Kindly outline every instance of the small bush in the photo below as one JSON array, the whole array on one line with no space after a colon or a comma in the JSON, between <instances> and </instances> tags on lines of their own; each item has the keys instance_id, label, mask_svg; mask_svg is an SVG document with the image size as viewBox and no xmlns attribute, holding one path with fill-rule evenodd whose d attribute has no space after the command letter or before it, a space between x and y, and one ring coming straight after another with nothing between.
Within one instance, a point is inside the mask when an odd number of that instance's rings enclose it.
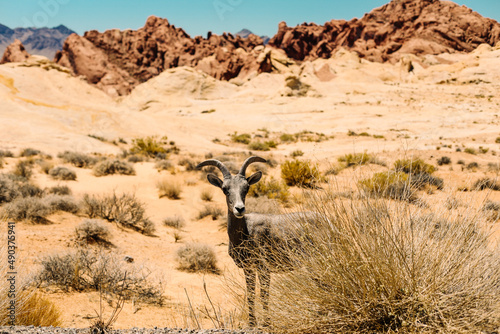
<instances>
[{"instance_id":1,"label":"small bush","mask_svg":"<svg viewBox=\"0 0 500 334\"><path fill-rule=\"evenodd\" d=\"M169 170L174 167L170 160L160 160L155 163L155 168L159 171L165 170Z\"/></svg>"},{"instance_id":2,"label":"small bush","mask_svg":"<svg viewBox=\"0 0 500 334\"><path fill-rule=\"evenodd\" d=\"M48 206L52 212L59 211L69 212L74 214L78 213L80 209L79 205L72 196L66 195L47 195L43 200Z\"/></svg>"},{"instance_id":3,"label":"small bush","mask_svg":"<svg viewBox=\"0 0 500 334\"><path fill-rule=\"evenodd\" d=\"M120 195L113 193L112 195L102 196L92 196L86 193L83 197L82 204L82 212L90 218L101 218L111 222L115 222L125 227L131 228L147 235L151 235L155 230L154 224L146 217L144 205L132 194L124 193Z\"/></svg>"},{"instance_id":4,"label":"small bush","mask_svg":"<svg viewBox=\"0 0 500 334\"><path fill-rule=\"evenodd\" d=\"M182 192L182 188L180 184L180 183L175 180L171 179L163 179L157 183L157 187L159 191L159 198L166 197L173 200L177 200L181 198L180 196Z\"/></svg>"},{"instance_id":5,"label":"small bush","mask_svg":"<svg viewBox=\"0 0 500 334\"><path fill-rule=\"evenodd\" d=\"M474 184L473 189L477 190L481 190L490 189L496 191L500 191L500 184L495 181L495 180L488 178L484 178L477 180Z\"/></svg>"},{"instance_id":6,"label":"small bush","mask_svg":"<svg viewBox=\"0 0 500 334\"><path fill-rule=\"evenodd\" d=\"M270 146L265 142L258 141L254 141L249 144L248 147L250 150L261 151L268 151L270 150Z\"/></svg>"},{"instance_id":7,"label":"small bush","mask_svg":"<svg viewBox=\"0 0 500 334\"><path fill-rule=\"evenodd\" d=\"M163 224L166 226L174 228L179 229L183 228L185 225L185 221L183 217L181 216L170 216L172 217L168 217L163 220Z\"/></svg>"},{"instance_id":8,"label":"small bush","mask_svg":"<svg viewBox=\"0 0 500 334\"><path fill-rule=\"evenodd\" d=\"M339 163L340 162L345 163L346 167L354 166L365 165L371 162L372 161L372 157L370 154L366 153L358 153L356 154L347 154L343 156L338 158Z\"/></svg>"},{"instance_id":9,"label":"small bush","mask_svg":"<svg viewBox=\"0 0 500 334\"><path fill-rule=\"evenodd\" d=\"M179 269L194 272L200 272L198 271L207 272L218 273L217 262L214 249L210 246L204 244L196 243L190 243L185 245L178 249L177 254L177 260L179 265Z\"/></svg>"},{"instance_id":10,"label":"small bush","mask_svg":"<svg viewBox=\"0 0 500 334\"><path fill-rule=\"evenodd\" d=\"M33 174L32 167L33 169L33 162L29 160L20 160L22 161L18 161L12 173L14 175L20 177L24 179L29 180Z\"/></svg>"},{"instance_id":11,"label":"small bush","mask_svg":"<svg viewBox=\"0 0 500 334\"><path fill-rule=\"evenodd\" d=\"M211 205L206 205L199 213L197 217L198 220L202 219L208 216L211 216L213 220L216 220L223 215L223 211L219 208L215 206Z\"/></svg>"},{"instance_id":12,"label":"small bush","mask_svg":"<svg viewBox=\"0 0 500 334\"><path fill-rule=\"evenodd\" d=\"M49 174L53 179L58 180L75 180L78 178L77 177L76 173L72 170L68 168L64 167L54 167L56 168L52 168L49 172Z\"/></svg>"},{"instance_id":13,"label":"small bush","mask_svg":"<svg viewBox=\"0 0 500 334\"><path fill-rule=\"evenodd\" d=\"M251 186L247 195L251 197L256 197L265 196L270 199L274 199L278 200L282 202L287 202L290 195L289 190L287 185L271 177L269 180L264 179L254 185Z\"/></svg>"},{"instance_id":14,"label":"small bush","mask_svg":"<svg viewBox=\"0 0 500 334\"><path fill-rule=\"evenodd\" d=\"M43 258L41 262L42 269L35 279L41 284L54 285L66 291L102 291L108 294L120 296L126 300L132 300L149 304L162 305L163 301L161 284L154 282L149 278L150 272L143 268L125 264L112 254L84 249L80 249L75 252L62 255L54 255Z\"/></svg>"},{"instance_id":15,"label":"small bush","mask_svg":"<svg viewBox=\"0 0 500 334\"><path fill-rule=\"evenodd\" d=\"M20 157L32 157L41 154L41 151L35 149L29 148L24 148L20 153Z\"/></svg>"},{"instance_id":16,"label":"small bush","mask_svg":"<svg viewBox=\"0 0 500 334\"><path fill-rule=\"evenodd\" d=\"M293 160L291 161L286 161L281 167L281 176L285 183L289 186L297 186L301 187L314 188L316 184L321 178L319 170L317 166L313 165L308 161Z\"/></svg>"},{"instance_id":17,"label":"small bush","mask_svg":"<svg viewBox=\"0 0 500 334\"><path fill-rule=\"evenodd\" d=\"M495 139L495 143L496 143L500 144L500 137L498 137Z\"/></svg>"},{"instance_id":18,"label":"small bush","mask_svg":"<svg viewBox=\"0 0 500 334\"><path fill-rule=\"evenodd\" d=\"M92 243L103 244L108 244L111 242L109 241L111 234L107 226L101 220L97 219L86 219L77 226L75 230L77 240L92 244Z\"/></svg>"},{"instance_id":19,"label":"small bush","mask_svg":"<svg viewBox=\"0 0 500 334\"><path fill-rule=\"evenodd\" d=\"M0 150L0 157L10 158L14 157L14 153L8 150Z\"/></svg>"},{"instance_id":20,"label":"small bush","mask_svg":"<svg viewBox=\"0 0 500 334\"><path fill-rule=\"evenodd\" d=\"M72 191L71 190L68 186L64 185L60 185L49 188L48 187L45 191L49 194L62 195L72 195Z\"/></svg>"},{"instance_id":21,"label":"small bush","mask_svg":"<svg viewBox=\"0 0 500 334\"><path fill-rule=\"evenodd\" d=\"M477 154L477 150L474 148L468 147L464 149L464 152L470 154L475 155Z\"/></svg>"},{"instance_id":22,"label":"small bush","mask_svg":"<svg viewBox=\"0 0 500 334\"><path fill-rule=\"evenodd\" d=\"M130 150L131 153L136 154L140 154L154 158L159 154L163 154L168 153L164 146L168 143L166 143L167 138L165 136L159 140L154 136L143 138L137 138L132 140L132 147Z\"/></svg>"},{"instance_id":23,"label":"small bush","mask_svg":"<svg viewBox=\"0 0 500 334\"><path fill-rule=\"evenodd\" d=\"M179 165L184 166L187 172L188 171L195 171L198 163L197 163L191 159L187 158L184 158L179 161Z\"/></svg>"},{"instance_id":24,"label":"small bush","mask_svg":"<svg viewBox=\"0 0 500 334\"><path fill-rule=\"evenodd\" d=\"M115 174L128 175L134 175L136 174L135 170L132 165L126 162L116 159L111 159L100 162L94 168L94 175L98 177L103 176Z\"/></svg>"},{"instance_id":25,"label":"small bush","mask_svg":"<svg viewBox=\"0 0 500 334\"><path fill-rule=\"evenodd\" d=\"M300 96L298 97L306 96L308 91L311 87L307 84L302 82L299 77L295 76L290 76L286 78L286 82L285 85L288 90L286 94L288 95L286 96Z\"/></svg>"},{"instance_id":26,"label":"small bush","mask_svg":"<svg viewBox=\"0 0 500 334\"><path fill-rule=\"evenodd\" d=\"M442 178L436 177L427 173L423 173L419 174L411 175L410 182L411 180L411 186L416 189L422 189L427 185L431 185L437 187L438 190L442 190L444 187L444 181Z\"/></svg>"},{"instance_id":27,"label":"small bush","mask_svg":"<svg viewBox=\"0 0 500 334\"><path fill-rule=\"evenodd\" d=\"M77 152L69 151L65 151L65 152L58 154L58 157L62 159L65 163L69 163L76 167L81 168L90 168L96 164L98 160L97 158L92 156Z\"/></svg>"},{"instance_id":28,"label":"small bush","mask_svg":"<svg viewBox=\"0 0 500 334\"><path fill-rule=\"evenodd\" d=\"M247 133L239 134L238 135L236 131L232 136L231 134L231 140L236 143L249 144L251 140L251 135Z\"/></svg>"},{"instance_id":29,"label":"small bush","mask_svg":"<svg viewBox=\"0 0 500 334\"><path fill-rule=\"evenodd\" d=\"M39 198L33 197L29 197L25 198L19 198L13 201L5 206L4 211L7 217L16 221L24 220L35 223L46 223L47 221L46 216L50 215L53 211L50 207L46 202Z\"/></svg>"},{"instance_id":30,"label":"small bush","mask_svg":"<svg viewBox=\"0 0 500 334\"><path fill-rule=\"evenodd\" d=\"M44 192L41 188L34 184L27 182L20 182L18 185L18 189L20 192L22 197L43 197L44 193Z\"/></svg>"},{"instance_id":31,"label":"small bush","mask_svg":"<svg viewBox=\"0 0 500 334\"><path fill-rule=\"evenodd\" d=\"M450 158L446 156L443 156L437 160L437 164L440 166L444 165L448 165L451 164L451 160Z\"/></svg>"},{"instance_id":32,"label":"small bush","mask_svg":"<svg viewBox=\"0 0 500 334\"><path fill-rule=\"evenodd\" d=\"M203 201L210 202L213 200L213 194L211 190L209 189L204 189L201 193L201 195L200 196Z\"/></svg>"},{"instance_id":33,"label":"small bush","mask_svg":"<svg viewBox=\"0 0 500 334\"><path fill-rule=\"evenodd\" d=\"M132 155L127 158L127 160L128 162L133 163L137 163L146 161L146 158L144 156L138 155Z\"/></svg>"},{"instance_id":34,"label":"small bush","mask_svg":"<svg viewBox=\"0 0 500 334\"><path fill-rule=\"evenodd\" d=\"M285 133L280 136L280 141L286 143L296 142L297 140L297 136L292 134Z\"/></svg>"},{"instance_id":35,"label":"small bush","mask_svg":"<svg viewBox=\"0 0 500 334\"><path fill-rule=\"evenodd\" d=\"M435 171L435 167L431 165L426 163L422 159L419 158L415 159L402 159L398 160L394 163L394 167L395 171L399 172L403 172L407 174L412 174L416 175L424 173L431 174Z\"/></svg>"},{"instance_id":36,"label":"small bush","mask_svg":"<svg viewBox=\"0 0 500 334\"><path fill-rule=\"evenodd\" d=\"M382 172L374 174L371 178L362 180L360 182L361 189L370 194L382 197L411 202L416 200L416 196L410 184L408 174L401 172L394 172L391 171L387 172Z\"/></svg>"},{"instance_id":37,"label":"small bush","mask_svg":"<svg viewBox=\"0 0 500 334\"><path fill-rule=\"evenodd\" d=\"M7 203L13 201L13 200L21 195L18 184L11 179L7 176L1 173L0 178L0 204Z\"/></svg>"},{"instance_id":38,"label":"small bush","mask_svg":"<svg viewBox=\"0 0 500 334\"><path fill-rule=\"evenodd\" d=\"M304 152L301 150L294 150L296 151L292 151L290 155L291 155L292 159L293 158L299 157L304 155Z\"/></svg>"}]
</instances>

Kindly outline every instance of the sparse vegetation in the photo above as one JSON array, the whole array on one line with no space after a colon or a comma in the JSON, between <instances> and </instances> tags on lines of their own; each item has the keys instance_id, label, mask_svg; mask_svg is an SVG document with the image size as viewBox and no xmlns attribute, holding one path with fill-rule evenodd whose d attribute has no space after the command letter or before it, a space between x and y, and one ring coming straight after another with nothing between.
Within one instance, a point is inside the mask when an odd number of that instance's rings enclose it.
<instances>
[{"instance_id":1,"label":"sparse vegetation","mask_svg":"<svg viewBox=\"0 0 500 334\"><path fill-rule=\"evenodd\" d=\"M218 273L217 262L214 249L210 246L205 244L195 243L192 242L180 247L177 252L177 260L179 265L179 269L194 272L198 272L200 271L205 272Z\"/></svg>"},{"instance_id":2,"label":"sparse vegetation","mask_svg":"<svg viewBox=\"0 0 500 334\"><path fill-rule=\"evenodd\" d=\"M422 159L418 158L416 159L402 159L398 160L394 163L394 167L395 171L399 172L403 172L407 174L411 174L415 175L424 173L431 174L435 171L435 167L425 162Z\"/></svg>"},{"instance_id":3,"label":"sparse vegetation","mask_svg":"<svg viewBox=\"0 0 500 334\"><path fill-rule=\"evenodd\" d=\"M199 220L204 218L208 216L211 216L213 220L216 220L223 215L223 211L218 207L214 205L206 205L198 214L197 219Z\"/></svg>"},{"instance_id":4,"label":"sparse vegetation","mask_svg":"<svg viewBox=\"0 0 500 334\"><path fill-rule=\"evenodd\" d=\"M133 163L138 163L146 161L147 158L145 156L139 155L134 154L134 155L129 156L127 159L128 162Z\"/></svg>"},{"instance_id":5,"label":"sparse vegetation","mask_svg":"<svg viewBox=\"0 0 500 334\"><path fill-rule=\"evenodd\" d=\"M166 226L171 227L176 229L180 229L184 227L185 225L185 221L183 217L181 216L175 215L177 216L173 216L164 218L163 223Z\"/></svg>"},{"instance_id":6,"label":"sparse vegetation","mask_svg":"<svg viewBox=\"0 0 500 334\"><path fill-rule=\"evenodd\" d=\"M500 144L500 137L498 137L495 139L495 143Z\"/></svg>"},{"instance_id":7,"label":"sparse vegetation","mask_svg":"<svg viewBox=\"0 0 500 334\"><path fill-rule=\"evenodd\" d=\"M173 164L168 160L160 160L155 163L155 168L159 171L165 170L169 170L173 168Z\"/></svg>"},{"instance_id":8,"label":"sparse vegetation","mask_svg":"<svg viewBox=\"0 0 500 334\"><path fill-rule=\"evenodd\" d=\"M32 167L33 169L33 161L29 160L21 160L17 162L15 167L12 173L14 175L22 178L26 180L29 180L33 174Z\"/></svg>"},{"instance_id":9,"label":"sparse vegetation","mask_svg":"<svg viewBox=\"0 0 500 334\"><path fill-rule=\"evenodd\" d=\"M163 154L167 153L167 149L163 146L167 144L167 137L163 137L160 139L154 136L142 138L137 138L132 140L132 147L130 150L131 153L136 154L140 154L154 158L159 154Z\"/></svg>"},{"instance_id":10,"label":"sparse vegetation","mask_svg":"<svg viewBox=\"0 0 500 334\"><path fill-rule=\"evenodd\" d=\"M252 141L248 146L248 147L250 150L261 151L268 151L270 150L270 146L266 142L256 141Z\"/></svg>"},{"instance_id":11,"label":"sparse vegetation","mask_svg":"<svg viewBox=\"0 0 500 334\"><path fill-rule=\"evenodd\" d=\"M288 89L286 93L287 96L300 96L298 97L306 96L311 87L307 84L301 81L299 77L295 76L289 76L285 79L286 81L285 85L287 89Z\"/></svg>"},{"instance_id":12,"label":"sparse vegetation","mask_svg":"<svg viewBox=\"0 0 500 334\"><path fill-rule=\"evenodd\" d=\"M109 240L111 236L109 229L102 220L96 219L86 219L79 224L75 229L76 237L78 241L83 242L90 244L96 243L97 244L102 244L106 245L111 243Z\"/></svg>"},{"instance_id":13,"label":"sparse vegetation","mask_svg":"<svg viewBox=\"0 0 500 334\"><path fill-rule=\"evenodd\" d=\"M0 204L10 202L21 195L18 184L6 175L4 174L0 174Z\"/></svg>"},{"instance_id":14,"label":"sparse vegetation","mask_svg":"<svg viewBox=\"0 0 500 334\"><path fill-rule=\"evenodd\" d=\"M301 150L294 150L296 151L292 151L290 155L293 158L300 157L304 155L304 152Z\"/></svg>"},{"instance_id":15,"label":"sparse vegetation","mask_svg":"<svg viewBox=\"0 0 500 334\"><path fill-rule=\"evenodd\" d=\"M338 158L338 161L344 163L347 167L364 165L370 163L373 159L371 155L365 152L366 153L348 154Z\"/></svg>"},{"instance_id":16,"label":"sparse vegetation","mask_svg":"<svg viewBox=\"0 0 500 334\"><path fill-rule=\"evenodd\" d=\"M464 152L470 154L475 155L477 154L477 150L474 148L468 147L464 149Z\"/></svg>"},{"instance_id":17,"label":"sparse vegetation","mask_svg":"<svg viewBox=\"0 0 500 334\"><path fill-rule=\"evenodd\" d=\"M289 186L296 186L310 188L314 188L321 179L321 175L317 166L312 164L308 161L294 160L286 161L281 167L281 176L285 183Z\"/></svg>"},{"instance_id":18,"label":"sparse vegetation","mask_svg":"<svg viewBox=\"0 0 500 334\"><path fill-rule=\"evenodd\" d=\"M14 323L16 326L57 327L62 325L61 312L51 301L44 297L39 293L27 288L17 292L15 300L16 304L16 314ZM13 324L8 312L8 306L6 305L0 312L0 326L10 326Z\"/></svg>"},{"instance_id":19,"label":"sparse vegetation","mask_svg":"<svg viewBox=\"0 0 500 334\"><path fill-rule=\"evenodd\" d=\"M296 142L297 140L297 136L292 134L284 133L282 135L281 133L280 140L281 142L286 143Z\"/></svg>"},{"instance_id":20,"label":"sparse vegetation","mask_svg":"<svg viewBox=\"0 0 500 334\"><path fill-rule=\"evenodd\" d=\"M94 168L94 175L98 177L103 176L116 174L127 175L135 175L136 173L134 167L127 162L116 159L110 159L99 162Z\"/></svg>"},{"instance_id":21,"label":"sparse vegetation","mask_svg":"<svg viewBox=\"0 0 500 334\"><path fill-rule=\"evenodd\" d=\"M451 164L451 160L450 158L446 156L443 156L437 160L437 164L440 166L447 165Z\"/></svg>"},{"instance_id":22,"label":"sparse vegetation","mask_svg":"<svg viewBox=\"0 0 500 334\"><path fill-rule=\"evenodd\" d=\"M21 151L19 156L22 157L31 157L42 154L41 153L41 151L31 148L26 148Z\"/></svg>"},{"instance_id":23,"label":"sparse vegetation","mask_svg":"<svg viewBox=\"0 0 500 334\"><path fill-rule=\"evenodd\" d=\"M195 171L196 169L197 163L193 160L189 158L184 158L179 161L179 165L185 167L186 171Z\"/></svg>"},{"instance_id":24,"label":"sparse vegetation","mask_svg":"<svg viewBox=\"0 0 500 334\"><path fill-rule=\"evenodd\" d=\"M159 198L166 197L173 200L177 200L181 198L180 196L182 192L182 188L180 183L177 180L165 178L157 182L157 187L159 191Z\"/></svg>"},{"instance_id":25,"label":"sparse vegetation","mask_svg":"<svg viewBox=\"0 0 500 334\"><path fill-rule=\"evenodd\" d=\"M409 181L410 177L405 172L397 172L390 171L386 172L375 173L371 178L365 179L360 181L361 188L369 194L381 197L404 201L413 202L417 199L414 190L413 190Z\"/></svg>"},{"instance_id":26,"label":"sparse vegetation","mask_svg":"<svg viewBox=\"0 0 500 334\"><path fill-rule=\"evenodd\" d=\"M71 195L72 193L71 189L66 185L60 185L52 187L46 189L45 191L49 194L62 195Z\"/></svg>"},{"instance_id":27,"label":"sparse vegetation","mask_svg":"<svg viewBox=\"0 0 500 334\"><path fill-rule=\"evenodd\" d=\"M486 178L488 177L477 180L474 184L473 189L477 190L481 190L490 189L496 191L500 191L500 183L497 183L496 180L489 178Z\"/></svg>"},{"instance_id":28,"label":"sparse vegetation","mask_svg":"<svg viewBox=\"0 0 500 334\"><path fill-rule=\"evenodd\" d=\"M68 195L57 195L53 194L47 196L42 199L48 206L52 212L60 211L67 212L75 214L78 213L80 209L79 205L73 197Z\"/></svg>"},{"instance_id":29,"label":"sparse vegetation","mask_svg":"<svg viewBox=\"0 0 500 334\"><path fill-rule=\"evenodd\" d=\"M270 199L274 199L278 200L282 202L287 202L290 195L289 190L287 185L282 182L271 177L270 179L264 179L254 185L250 187L248 194L249 197L256 197L265 196Z\"/></svg>"},{"instance_id":30,"label":"sparse vegetation","mask_svg":"<svg viewBox=\"0 0 500 334\"><path fill-rule=\"evenodd\" d=\"M448 332L465 333L495 331L499 324L499 294L500 258L497 247L492 247L490 236L491 232L478 215L448 211L430 214L425 210L405 203L363 197L349 201L339 199L333 194L328 193L323 196L319 194L309 201L312 210L319 213L321 217L313 224L303 223L298 237L307 238L301 245L303 252L291 252L291 261L300 263L300 268L286 275L279 275L273 281L271 295L275 297L269 314L275 333L429 333ZM401 172L398 177L405 178Z\"/></svg>"},{"instance_id":31,"label":"sparse vegetation","mask_svg":"<svg viewBox=\"0 0 500 334\"><path fill-rule=\"evenodd\" d=\"M231 135L231 140L236 143L249 144L251 140L251 135L247 133L239 134L236 131L235 133Z\"/></svg>"},{"instance_id":32,"label":"sparse vegetation","mask_svg":"<svg viewBox=\"0 0 500 334\"><path fill-rule=\"evenodd\" d=\"M472 162L466 165L466 169L471 170L475 170L479 169L479 164L476 162Z\"/></svg>"},{"instance_id":33,"label":"sparse vegetation","mask_svg":"<svg viewBox=\"0 0 500 334\"><path fill-rule=\"evenodd\" d=\"M58 157L62 159L65 163L69 163L76 167L81 168L90 168L94 166L96 164L98 160L97 158L90 155L72 151L65 151L65 152L58 154Z\"/></svg>"},{"instance_id":34,"label":"sparse vegetation","mask_svg":"<svg viewBox=\"0 0 500 334\"><path fill-rule=\"evenodd\" d=\"M41 284L54 285L66 291L98 291L100 290L112 295L119 293L122 298L129 300L133 299L137 302L158 305L163 305L162 289L161 283L157 283L151 280L149 272L139 267L127 265L111 254L82 248L75 252L62 255L54 255L43 258L41 262L42 268L36 279Z\"/></svg>"},{"instance_id":35,"label":"sparse vegetation","mask_svg":"<svg viewBox=\"0 0 500 334\"><path fill-rule=\"evenodd\" d=\"M52 213L53 211L46 202L39 198L33 197L28 197L26 198L19 198L6 205L4 208L4 212L7 217L16 221L24 220L35 223L46 223L47 221L46 217Z\"/></svg>"},{"instance_id":36,"label":"sparse vegetation","mask_svg":"<svg viewBox=\"0 0 500 334\"><path fill-rule=\"evenodd\" d=\"M50 169L49 174L53 179L58 180L66 180L64 181L71 180L76 180L77 178L77 174L72 170L68 168L59 166L61 167L57 167Z\"/></svg>"},{"instance_id":37,"label":"sparse vegetation","mask_svg":"<svg viewBox=\"0 0 500 334\"><path fill-rule=\"evenodd\" d=\"M153 234L155 230L154 224L146 217L144 205L132 194L126 193L119 195L113 193L112 195L98 196L85 194L82 201L82 211L90 218L101 218L111 222L115 222L125 227L131 228L147 235Z\"/></svg>"}]
</instances>

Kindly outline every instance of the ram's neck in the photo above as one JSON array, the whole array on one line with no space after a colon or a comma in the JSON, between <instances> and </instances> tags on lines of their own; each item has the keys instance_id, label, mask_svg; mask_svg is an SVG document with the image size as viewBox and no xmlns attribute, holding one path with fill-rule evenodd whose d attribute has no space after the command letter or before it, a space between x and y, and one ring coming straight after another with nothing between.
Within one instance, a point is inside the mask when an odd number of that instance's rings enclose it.
<instances>
[{"instance_id":1,"label":"ram's neck","mask_svg":"<svg viewBox=\"0 0 500 334\"><path fill-rule=\"evenodd\" d=\"M228 216L227 229L229 240L233 245L237 245L241 244L244 240L248 239L248 230L245 217L241 218L237 218L232 212L231 210L228 210Z\"/></svg>"}]
</instances>

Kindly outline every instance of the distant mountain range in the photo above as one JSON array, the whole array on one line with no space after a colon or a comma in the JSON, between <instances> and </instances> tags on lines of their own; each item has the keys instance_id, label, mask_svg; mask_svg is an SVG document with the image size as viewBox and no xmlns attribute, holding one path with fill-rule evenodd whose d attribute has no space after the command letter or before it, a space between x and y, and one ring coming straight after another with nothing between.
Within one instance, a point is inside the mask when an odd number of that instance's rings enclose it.
<instances>
[{"instance_id":1,"label":"distant mountain range","mask_svg":"<svg viewBox=\"0 0 500 334\"><path fill-rule=\"evenodd\" d=\"M237 33L235 34L238 36L243 37L241 38L246 38L251 34L253 34L253 32L247 29L243 29ZM269 36L259 36L263 39L263 43L265 46L269 42L270 38Z\"/></svg>"},{"instance_id":2,"label":"distant mountain range","mask_svg":"<svg viewBox=\"0 0 500 334\"><path fill-rule=\"evenodd\" d=\"M12 29L4 25L0 24L0 58L4 52L8 45L10 45L15 39L19 39L23 44L28 53L33 54L46 56L50 59L54 58L56 52L62 49L63 44L67 37L75 32L62 25L52 28L18 28Z\"/></svg>"}]
</instances>

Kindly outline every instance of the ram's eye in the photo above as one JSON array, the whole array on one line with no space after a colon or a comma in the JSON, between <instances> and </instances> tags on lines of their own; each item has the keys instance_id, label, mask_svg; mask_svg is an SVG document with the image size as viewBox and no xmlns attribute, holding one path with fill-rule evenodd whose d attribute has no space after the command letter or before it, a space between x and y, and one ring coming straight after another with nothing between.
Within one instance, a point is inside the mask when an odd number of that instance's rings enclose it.
<instances>
[{"instance_id":1,"label":"ram's eye","mask_svg":"<svg viewBox=\"0 0 500 334\"><path fill-rule=\"evenodd\" d=\"M224 187L223 186L222 190L225 195L228 195L228 189Z\"/></svg>"}]
</instances>

